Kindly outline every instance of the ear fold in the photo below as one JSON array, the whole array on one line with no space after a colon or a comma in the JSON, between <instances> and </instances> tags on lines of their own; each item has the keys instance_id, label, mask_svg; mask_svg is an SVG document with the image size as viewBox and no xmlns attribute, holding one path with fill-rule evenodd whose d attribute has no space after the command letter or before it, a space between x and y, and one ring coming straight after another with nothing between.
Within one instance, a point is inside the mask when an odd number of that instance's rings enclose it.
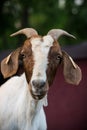
<instances>
[{"instance_id":1,"label":"ear fold","mask_svg":"<svg viewBox=\"0 0 87 130\"><path fill-rule=\"evenodd\" d=\"M19 47L18 49L17 49L4 59L2 60L1 65L1 71L5 79L6 78L7 78L13 75L17 72L18 68L18 60L20 49Z\"/></svg>"},{"instance_id":2,"label":"ear fold","mask_svg":"<svg viewBox=\"0 0 87 130\"><path fill-rule=\"evenodd\" d=\"M67 83L78 85L81 80L82 76L81 69L79 67L67 53L63 51L62 54L63 52L63 67L64 65L63 71L66 82L69 82Z\"/></svg>"}]
</instances>

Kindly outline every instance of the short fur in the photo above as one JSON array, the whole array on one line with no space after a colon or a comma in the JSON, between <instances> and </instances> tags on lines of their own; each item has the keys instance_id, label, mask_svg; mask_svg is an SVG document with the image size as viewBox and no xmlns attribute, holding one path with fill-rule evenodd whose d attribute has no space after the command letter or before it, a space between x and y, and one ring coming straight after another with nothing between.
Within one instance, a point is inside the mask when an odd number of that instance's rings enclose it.
<instances>
[{"instance_id":1,"label":"short fur","mask_svg":"<svg viewBox=\"0 0 87 130\"><path fill-rule=\"evenodd\" d=\"M63 71L65 79L68 83L75 84L75 85L79 84L79 83L81 79L81 71L77 64L73 61L73 60L66 52L62 51L57 40L58 36L62 35L62 32L67 35L71 37L73 37L73 36L66 32L61 30L55 30L55 29L49 32L48 35L44 36L43 37L38 35L36 31L33 29L27 29L29 28L18 31L18 32L13 34L12 37L13 35L22 34L20 33L26 34L27 38L27 39L21 47L17 49L9 55L9 56L2 60L1 65L1 72L4 78L10 78L7 82L2 85L0 89L0 130L46 130L47 128L45 114L43 108L44 105L47 106L47 95L49 88L52 84L55 77L58 66L62 64L63 68ZM20 72L20 69L22 74L23 75L17 76L16 74ZM59 34L55 34L59 32L61 33Z\"/></svg>"},{"instance_id":2,"label":"short fur","mask_svg":"<svg viewBox=\"0 0 87 130\"><path fill-rule=\"evenodd\" d=\"M42 100L38 101L33 99L30 93L28 87L28 83L27 85L25 74L24 74L20 76L21 77L15 76L13 77L4 84L0 89L0 130L46 130L47 126L46 127L46 122L45 115L43 109L43 105L46 105L46 95Z\"/></svg>"}]
</instances>

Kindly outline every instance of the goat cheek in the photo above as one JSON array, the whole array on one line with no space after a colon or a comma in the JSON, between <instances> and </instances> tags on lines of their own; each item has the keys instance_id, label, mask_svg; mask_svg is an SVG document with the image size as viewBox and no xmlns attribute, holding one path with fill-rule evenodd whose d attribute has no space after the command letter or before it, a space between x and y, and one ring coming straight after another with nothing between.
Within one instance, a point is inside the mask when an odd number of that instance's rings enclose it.
<instances>
[{"instance_id":1,"label":"goat cheek","mask_svg":"<svg viewBox=\"0 0 87 130\"><path fill-rule=\"evenodd\" d=\"M47 71L47 75L48 79L49 87L51 86L55 77L57 70L57 66L52 66L48 67Z\"/></svg>"}]
</instances>

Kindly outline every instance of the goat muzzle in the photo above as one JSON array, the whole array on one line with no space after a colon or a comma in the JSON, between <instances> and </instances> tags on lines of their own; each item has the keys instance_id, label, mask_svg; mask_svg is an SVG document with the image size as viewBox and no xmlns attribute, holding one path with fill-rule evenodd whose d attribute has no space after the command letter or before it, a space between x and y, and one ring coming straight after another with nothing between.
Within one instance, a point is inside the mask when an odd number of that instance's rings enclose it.
<instances>
[{"instance_id":1,"label":"goat muzzle","mask_svg":"<svg viewBox=\"0 0 87 130\"><path fill-rule=\"evenodd\" d=\"M46 95L48 91L48 87L46 82L42 80L33 80L31 84L31 94L34 99L39 100L41 99Z\"/></svg>"}]
</instances>

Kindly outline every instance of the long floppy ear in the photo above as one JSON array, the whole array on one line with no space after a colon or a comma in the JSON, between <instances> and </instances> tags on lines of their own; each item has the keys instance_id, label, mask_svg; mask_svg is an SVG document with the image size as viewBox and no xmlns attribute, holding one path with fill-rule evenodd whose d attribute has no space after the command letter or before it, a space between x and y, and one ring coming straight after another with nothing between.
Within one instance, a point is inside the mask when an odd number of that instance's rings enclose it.
<instances>
[{"instance_id":1,"label":"long floppy ear","mask_svg":"<svg viewBox=\"0 0 87 130\"><path fill-rule=\"evenodd\" d=\"M64 51L62 51L63 55L63 68L64 66L63 71L66 82L70 83L71 84L78 85L81 80L82 76L81 69L79 67L68 54Z\"/></svg>"},{"instance_id":2,"label":"long floppy ear","mask_svg":"<svg viewBox=\"0 0 87 130\"><path fill-rule=\"evenodd\" d=\"M4 78L6 78L10 77L16 73L18 69L18 61L19 53L21 48L19 48L17 49L4 59L1 61L1 72Z\"/></svg>"}]
</instances>

